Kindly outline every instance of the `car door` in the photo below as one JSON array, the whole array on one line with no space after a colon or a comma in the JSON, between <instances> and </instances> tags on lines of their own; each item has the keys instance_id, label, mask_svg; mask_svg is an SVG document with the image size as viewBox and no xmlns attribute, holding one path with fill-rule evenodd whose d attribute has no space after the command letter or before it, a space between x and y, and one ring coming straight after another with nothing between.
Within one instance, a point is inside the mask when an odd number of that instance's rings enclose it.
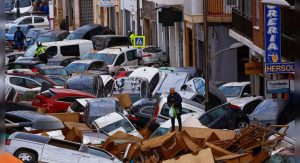
<instances>
[{"instance_id":1,"label":"car door","mask_svg":"<svg viewBox=\"0 0 300 163\"><path fill-rule=\"evenodd\" d=\"M130 50L126 52L126 56L127 60L126 66L131 66L138 65L137 55L137 51L135 48L134 50Z\"/></svg>"},{"instance_id":2,"label":"car door","mask_svg":"<svg viewBox=\"0 0 300 163\"><path fill-rule=\"evenodd\" d=\"M41 159L42 162L46 162L65 163L78 163L81 157L81 152L79 151L80 145L78 145L74 143L67 142L62 140L50 139L49 143L44 146L42 154Z\"/></svg>"},{"instance_id":3,"label":"car door","mask_svg":"<svg viewBox=\"0 0 300 163\"><path fill-rule=\"evenodd\" d=\"M125 61L126 63L125 54L123 53L119 55L116 60L114 64L114 70L113 68L112 72L116 73L118 69L122 66L125 66L126 65Z\"/></svg>"},{"instance_id":4,"label":"car door","mask_svg":"<svg viewBox=\"0 0 300 163\"><path fill-rule=\"evenodd\" d=\"M107 153L105 153L105 152L95 148L84 146L84 148L81 153L81 157L79 161L79 163L99 163L108 162L112 162L111 156Z\"/></svg>"}]
</instances>

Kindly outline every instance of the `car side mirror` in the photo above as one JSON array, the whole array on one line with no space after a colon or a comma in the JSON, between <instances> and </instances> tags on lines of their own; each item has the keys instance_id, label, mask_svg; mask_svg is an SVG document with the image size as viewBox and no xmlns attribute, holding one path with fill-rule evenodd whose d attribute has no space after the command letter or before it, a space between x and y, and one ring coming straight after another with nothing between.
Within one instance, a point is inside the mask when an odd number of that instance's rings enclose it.
<instances>
[{"instance_id":1,"label":"car side mirror","mask_svg":"<svg viewBox=\"0 0 300 163\"><path fill-rule=\"evenodd\" d=\"M242 97L249 97L250 95L250 94L246 92L242 94Z\"/></svg>"}]
</instances>

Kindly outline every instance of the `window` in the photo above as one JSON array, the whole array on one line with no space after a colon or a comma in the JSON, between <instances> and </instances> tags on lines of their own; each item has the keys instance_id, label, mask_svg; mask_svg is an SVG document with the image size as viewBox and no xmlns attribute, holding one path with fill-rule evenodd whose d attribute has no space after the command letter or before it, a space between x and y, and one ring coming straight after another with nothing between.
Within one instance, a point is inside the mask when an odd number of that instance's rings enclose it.
<instances>
[{"instance_id":1,"label":"window","mask_svg":"<svg viewBox=\"0 0 300 163\"><path fill-rule=\"evenodd\" d=\"M79 45L69 45L67 46L61 46L60 49L62 55L65 56L80 56Z\"/></svg>"},{"instance_id":2,"label":"window","mask_svg":"<svg viewBox=\"0 0 300 163\"><path fill-rule=\"evenodd\" d=\"M137 50L136 52L136 50L132 50L127 52L126 53L128 61L131 61L136 59Z\"/></svg>"},{"instance_id":3,"label":"window","mask_svg":"<svg viewBox=\"0 0 300 163\"><path fill-rule=\"evenodd\" d=\"M124 53L120 55L116 61L115 66L118 66L124 63L125 61L125 57Z\"/></svg>"},{"instance_id":4,"label":"window","mask_svg":"<svg viewBox=\"0 0 300 163\"><path fill-rule=\"evenodd\" d=\"M50 98L56 95L53 91L49 90L42 92L41 95L46 96L44 97Z\"/></svg>"},{"instance_id":5,"label":"window","mask_svg":"<svg viewBox=\"0 0 300 163\"><path fill-rule=\"evenodd\" d=\"M194 80L194 83L196 91L201 95L204 95L205 93L205 84L203 80L200 79L196 80L198 79Z\"/></svg>"},{"instance_id":6,"label":"window","mask_svg":"<svg viewBox=\"0 0 300 163\"><path fill-rule=\"evenodd\" d=\"M87 152L88 153L92 155L97 156L103 158L111 159L111 156L107 153L99 149L94 148L92 147L88 147Z\"/></svg>"},{"instance_id":7,"label":"window","mask_svg":"<svg viewBox=\"0 0 300 163\"><path fill-rule=\"evenodd\" d=\"M104 62L95 62L91 63L91 65L89 66L89 70L96 70L100 71L101 70L105 70L104 66Z\"/></svg>"},{"instance_id":8,"label":"window","mask_svg":"<svg viewBox=\"0 0 300 163\"><path fill-rule=\"evenodd\" d=\"M52 145L58 147L67 149L72 150L79 151L80 147L80 144L69 142L61 140L55 139L49 139L51 140L47 143L50 145Z\"/></svg>"},{"instance_id":9,"label":"window","mask_svg":"<svg viewBox=\"0 0 300 163\"><path fill-rule=\"evenodd\" d=\"M48 47L45 51L48 57L51 58L55 56L56 54L57 56L57 50L58 52L57 46L51 46L53 47Z\"/></svg>"},{"instance_id":10,"label":"window","mask_svg":"<svg viewBox=\"0 0 300 163\"><path fill-rule=\"evenodd\" d=\"M36 81L41 84L43 83L47 83L48 85L52 85L50 82L42 78L33 76L30 76L30 78Z\"/></svg>"},{"instance_id":11,"label":"window","mask_svg":"<svg viewBox=\"0 0 300 163\"><path fill-rule=\"evenodd\" d=\"M204 97L200 95L196 95L192 100L192 101L202 104L203 101L204 103L205 98Z\"/></svg>"},{"instance_id":12,"label":"window","mask_svg":"<svg viewBox=\"0 0 300 163\"><path fill-rule=\"evenodd\" d=\"M38 17L34 17L34 23L43 23L44 22L44 18Z\"/></svg>"},{"instance_id":13,"label":"window","mask_svg":"<svg viewBox=\"0 0 300 163\"><path fill-rule=\"evenodd\" d=\"M20 24L32 24L32 18L30 17L28 18L26 18L19 23Z\"/></svg>"},{"instance_id":14,"label":"window","mask_svg":"<svg viewBox=\"0 0 300 163\"><path fill-rule=\"evenodd\" d=\"M206 113L202 116L199 119L199 120L202 124L207 126L208 125L214 121L218 118L227 113L226 110L227 107L230 107L230 104L226 104L214 109L211 111Z\"/></svg>"},{"instance_id":15,"label":"window","mask_svg":"<svg viewBox=\"0 0 300 163\"><path fill-rule=\"evenodd\" d=\"M242 93L242 95L243 97L246 92L249 96L251 93L250 84L249 84L245 86Z\"/></svg>"},{"instance_id":16,"label":"window","mask_svg":"<svg viewBox=\"0 0 300 163\"><path fill-rule=\"evenodd\" d=\"M57 101L63 102L72 103L76 101L77 100L75 99L79 97L64 97L64 98L57 99Z\"/></svg>"},{"instance_id":17,"label":"window","mask_svg":"<svg viewBox=\"0 0 300 163\"><path fill-rule=\"evenodd\" d=\"M25 87L25 83L23 78L14 77L10 77L9 80L11 84L23 87Z\"/></svg>"},{"instance_id":18,"label":"window","mask_svg":"<svg viewBox=\"0 0 300 163\"><path fill-rule=\"evenodd\" d=\"M28 79L24 79L25 81L25 87L28 88L34 88L42 86L38 83L32 80Z\"/></svg>"},{"instance_id":19,"label":"window","mask_svg":"<svg viewBox=\"0 0 300 163\"><path fill-rule=\"evenodd\" d=\"M263 101L259 99L258 99L256 100L255 100L245 105L243 109L243 113L249 115L253 112L258 105Z\"/></svg>"}]
</instances>

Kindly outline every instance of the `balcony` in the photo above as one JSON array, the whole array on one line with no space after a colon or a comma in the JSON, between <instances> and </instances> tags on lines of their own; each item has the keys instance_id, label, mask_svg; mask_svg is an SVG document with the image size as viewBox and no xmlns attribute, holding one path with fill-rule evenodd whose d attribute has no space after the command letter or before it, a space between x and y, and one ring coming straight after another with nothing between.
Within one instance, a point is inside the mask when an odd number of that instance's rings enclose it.
<instances>
[{"instance_id":1,"label":"balcony","mask_svg":"<svg viewBox=\"0 0 300 163\"><path fill-rule=\"evenodd\" d=\"M231 23L232 19L232 8L237 7L238 5L238 0L208 0L208 22L217 23ZM194 23L203 23L203 0L186 0L184 3L184 16L186 21Z\"/></svg>"},{"instance_id":2,"label":"balcony","mask_svg":"<svg viewBox=\"0 0 300 163\"><path fill-rule=\"evenodd\" d=\"M252 18L243 13L236 8L233 8L232 11L232 26L233 30L246 37L250 40L252 40L253 36L253 27Z\"/></svg>"}]
</instances>

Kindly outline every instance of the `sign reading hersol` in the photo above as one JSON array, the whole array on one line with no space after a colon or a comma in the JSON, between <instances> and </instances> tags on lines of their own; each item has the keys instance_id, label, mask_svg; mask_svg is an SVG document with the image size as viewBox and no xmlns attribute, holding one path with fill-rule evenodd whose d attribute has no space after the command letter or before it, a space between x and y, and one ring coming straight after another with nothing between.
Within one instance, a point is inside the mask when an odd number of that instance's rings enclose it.
<instances>
[{"instance_id":1,"label":"sign reading hersol","mask_svg":"<svg viewBox=\"0 0 300 163\"><path fill-rule=\"evenodd\" d=\"M293 62L289 63L283 63L273 64L275 63L271 64L266 64L265 67L265 72L268 74L273 74L286 73L290 73L295 72L295 63Z\"/></svg>"}]
</instances>

